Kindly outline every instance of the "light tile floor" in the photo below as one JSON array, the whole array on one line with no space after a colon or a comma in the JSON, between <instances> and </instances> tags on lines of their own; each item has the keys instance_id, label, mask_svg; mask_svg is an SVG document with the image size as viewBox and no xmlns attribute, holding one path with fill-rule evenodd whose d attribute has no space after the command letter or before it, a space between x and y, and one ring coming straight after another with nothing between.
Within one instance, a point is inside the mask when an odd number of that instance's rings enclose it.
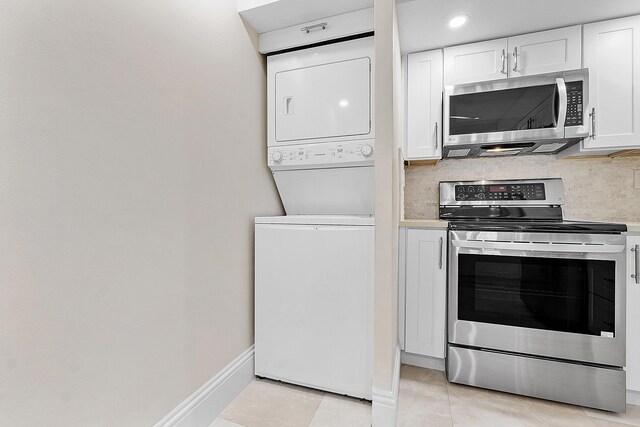
<instances>
[{"instance_id":1,"label":"light tile floor","mask_svg":"<svg viewBox=\"0 0 640 427\"><path fill-rule=\"evenodd\" d=\"M626 414L617 414L472 387L448 383L443 372L403 365L401 372L398 417L398 427L480 426L503 427L535 426L566 427L613 427L640 426L640 407L628 405ZM369 427L371 423L371 404L368 402L263 379L258 379L250 383L209 427Z\"/></svg>"}]
</instances>

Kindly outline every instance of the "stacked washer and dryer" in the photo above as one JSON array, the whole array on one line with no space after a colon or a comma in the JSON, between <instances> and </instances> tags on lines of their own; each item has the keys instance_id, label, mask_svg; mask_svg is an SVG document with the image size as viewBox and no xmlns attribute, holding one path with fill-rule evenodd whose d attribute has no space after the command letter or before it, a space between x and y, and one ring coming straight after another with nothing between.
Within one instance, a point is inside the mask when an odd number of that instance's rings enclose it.
<instances>
[{"instance_id":1,"label":"stacked washer and dryer","mask_svg":"<svg viewBox=\"0 0 640 427\"><path fill-rule=\"evenodd\" d=\"M258 376L371 400L372 385L374 234L374 151L372 71L373 67L373 36L349 41L269 56L267 60L268 90L268 162L287 215L280 217L260 217L255 219L255 371Z\"/></svg>"}]
</instances>

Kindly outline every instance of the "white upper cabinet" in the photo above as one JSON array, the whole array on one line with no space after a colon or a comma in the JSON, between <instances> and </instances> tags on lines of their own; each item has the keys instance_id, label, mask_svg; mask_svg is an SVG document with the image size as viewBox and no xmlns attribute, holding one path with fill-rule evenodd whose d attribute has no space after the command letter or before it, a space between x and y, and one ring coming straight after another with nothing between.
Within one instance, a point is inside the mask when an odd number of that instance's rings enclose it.
<instances>
[{"instance_id":1,"label":"white upper cabinet","mask_svg":"<svg viewBox=\"0 0 640 427\"><path fill-rule=\"evenodd\" d=\"M507 56L507 38L494 40L452 47L444 49L444 82L445 86L484 81L495 80L507 77L507 69L508 65Z\"/></svg>"},{"instance_id":2,"label":"white upper cabinet","mask_svg":"<svg viewBox=\"0 0 640 427\"><path fill-rule=\"evenodd\" d=\"M443 81L443 58L442 49L428 52L422 52L408 55L408 81L407 136L406 159L440 159L442 155L442 103Z\"/></svg>"},{"instance_id":3,"label":"white upper cabinet","mask_svg":"<svg viewBox=\"0 0 640 427\"><path fill-rule=\"evenodd\" d=\"M640 280L632 276L637 274L640 267L640 236L627 236L627 239L627 302L627 327L626 334L627 340L626 345L627 353L626 360L627 364L626 368L627 374L627 389L635 391L640 391L640 310L637 309L640 305Z\"/></svg>"},{"instance_id":4,"label":"white upper cabinet","mask_svg":"<svg viewBox=\"0 0 640 427\"><path fill-rule=\"evenodd\" d=\"M509 66L508 73L509 77L514 77L547 73L582 68L581 57L581 25L569 27L522 35L508 38L508 62Z\"/></svg>"},{"instance_id":5,"label":"white upper cabinet","mask_svg":"<svg viewBox=\"0 0 640 427\"><path fill-rule=\"evenodd\" d=\"M237 0L237 9L243 20L254 28L259 34L259 51L264 54L292 48L365 33L373 31L373 0Z\"/></svg>"},{"instance_id":6,"label":"white upper cabinet","mask_svg":"<svg viewBox=\"0 0 640 427\"><path fill-rule=\"evenodd\" d=\"M557 29L447 48L444 49L444 82L445 86L485 81L568 70L582 68L581 33L581 25Z\"/></svg>"},{"instance_id":7,"label":"white upper cabinet","mask_svg":"<svg viewBox=\"0 0 640 427\"><path fill-rule=\"evenodd\" d=\"M640 147L640 115L637 111L640 106L640 16L630 17L584 25L584 66L589 69L589 102L587 110L591 124L591 136L585 139L582 146L585 150L619 149L636 148Z\"/></svg>"}]
</instances>

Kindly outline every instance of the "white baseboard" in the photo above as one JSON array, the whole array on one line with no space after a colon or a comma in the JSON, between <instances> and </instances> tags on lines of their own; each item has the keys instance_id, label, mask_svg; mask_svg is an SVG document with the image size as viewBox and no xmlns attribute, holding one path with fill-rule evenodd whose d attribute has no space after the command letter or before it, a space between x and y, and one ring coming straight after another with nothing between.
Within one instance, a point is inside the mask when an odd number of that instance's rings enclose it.
<instances>
[{"instance_id":1,"label":"white baseboard","mask_svg":"<svg viewBox=\"0 0 640 427\"><path fill-rule=\"evenodd\" d=\"M420 355L412 354L413 353L401 352L401 363L403 364L441 371L445 371L445 360L443 359Z\"/></svg>"},{"instance_id":2,"label":"white baseboard","mask_svg":"<svg viewBox=\"0 0 640 427\"><path fill-rule=\"evenodd\" d=\"M245 351L184 401L170 413L157 423L154 427L200 427L210 425L215 419L231 402L254 378L254 359L255 349L253 345Z\"/></svg>"},{"instance_id":3,"label":"white baseboard","mask_svg":"<svg viewBox=\"0 0 640 427\"><path fill-rule=\"evenodd\" d=\"M394 368L392 390L382 390L374 387L372 393L372 427L395 427L397 419L400 373L401 359L400 354L401 352L399 344L395 353Z\"/></svg>"},{"instance_id":4,"label":"white baseboard","mask_svg":"<svg viewBox=\"0 0 640 427\"><path fill-rule=\"evenodd\" d=\"M640 391L628 390L626 392L626 402L629 404L636 405L640 405Z\"/></svg>"}]
</instances>

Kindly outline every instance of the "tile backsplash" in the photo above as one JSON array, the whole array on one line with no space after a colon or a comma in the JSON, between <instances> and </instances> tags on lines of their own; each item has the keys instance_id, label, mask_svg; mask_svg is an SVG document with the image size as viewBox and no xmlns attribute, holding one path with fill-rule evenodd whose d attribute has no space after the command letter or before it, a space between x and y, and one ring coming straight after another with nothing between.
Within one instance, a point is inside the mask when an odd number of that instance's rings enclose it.
<instances>
[{"instance_id":1,"label":"tile backsplash","mask_svg":"<svg viewBox=\"0 0 640 427\"><path fill-rule=\"evenodd\" d=\"M433 166L408 166L405 172L404 215L405 219L433 219L438 217L439 181L457 180L504 179L563 178L565 194L564 212L567 219L576 219L602 221L640 222L640 189L638 183L640 175L640 157L566 159L560 160L550 155L536 155L520 157L444 160Z\"/></svg>"}]
</instances>

